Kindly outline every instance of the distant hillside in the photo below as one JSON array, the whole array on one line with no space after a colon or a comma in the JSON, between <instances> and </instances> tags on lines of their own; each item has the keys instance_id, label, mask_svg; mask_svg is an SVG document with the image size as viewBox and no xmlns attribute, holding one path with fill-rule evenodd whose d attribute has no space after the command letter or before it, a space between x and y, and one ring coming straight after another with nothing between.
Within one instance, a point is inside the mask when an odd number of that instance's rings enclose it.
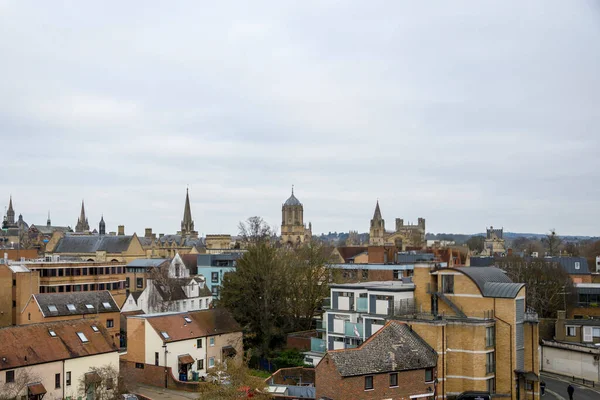
<instances>
[{"instance_id":1,"label":"distant hillside","mask_svg":"<svg viewBox=\"0 0 600 400\"><path fill-rule=\"evenodd\" d=\"M463 243L471 237L474 236L486 236L486 233L463 234L445 233L441 233L435 234L429 233L425 236L427 240L453 240L459 243ZM510 241L520 237L524 237L528 239L539 240L545 237L548 234L528 233L504 232L503 234L505 240ZM598 240L598 237L582 236L563 236L559 234L559 235L563 240L572 241L594 240Z\"/></svg>"}]
</instances>

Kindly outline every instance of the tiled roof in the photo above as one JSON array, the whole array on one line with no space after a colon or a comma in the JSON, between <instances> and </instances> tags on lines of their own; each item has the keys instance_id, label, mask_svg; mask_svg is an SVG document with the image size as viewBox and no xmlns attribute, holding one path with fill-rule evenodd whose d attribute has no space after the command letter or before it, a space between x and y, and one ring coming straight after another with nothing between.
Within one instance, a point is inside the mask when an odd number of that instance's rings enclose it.
<instances>
[{"instance_id":1,"label":"tiled roof","mask_svg":"<svg viewBox=\"0 0 600 400\"><path fill-rule=\"evenodd\" d=\"M550 258L546 258L554 262L558 262L566 272L570 275L589 275L590 273L588 266L587 259L584 257L554 257Z\"/></svg>"},{"instance_id":2,"label":"tiled roof","mask_svg":"<svg viewBox=\"0 0 600 400\"><path fill-rule=\"evenodd\" d=\"M435 367L437 362L437 354L428 344L407 325L396 321L391 321L356 349L336 350L327 353L335 365L339 373L343 377L399 371L430 368Z\"/></svg>"},{"instance_id":3,"label":"tiled roof","mask_svg":"<svg viewBox=\"0 0 600 400\"><path fill-rule=\"evenodd\" d=\"M92 319L78 319L51 323L47 323L8 327L0 329L0 370L3 370L81 357L118 351L106 330L101 324L97 324L98 333L91 328L96 322ZM84 344L77 333L82 333L87 340ZM54 332L55 336L51 335L50 331Z\"/></svg>"},{"instance_id":4,"label":"tiled roof","mask_svg":"<svg viewBox=\"0 0 600 400\"><path fill-rule=\"evenodd\" d=\"M91 314L113 312L119 312L120 310L109 291L94 291L92 292L49 293L32 295L32 301L36 301L39 306L42 313L45 317L65 316L72 315ZM105 307L104 303L110 306ZM88 305L92 306L90 309Z\"/></svg>"},{"instance_id":5,"label":"tiled roof","mask_svg":"<svg viewBox=\"0 0 600 400\"><path fill-rule=\"evenodd\" d=\"M157 292L163 301L171 301L184 300L189 299L185 292L184 287L190 283L192 279L197 282L196 278L182 278L180 279L173 279L172 288L173 292L170 297L166 287L161 286L158 282L154 281L154 284ZM204 287L199 289L199 297L207 297L212 296L212 293L204 283Z\"/></svg>"},{"instance_id":6,"label":"tiled roof","mask_svg":"<svg viewBox=\"0 0 600 400\"><path fill-rule=\"evenodd\" d=\"M128 249L134 236L128 235L68 235L60 239L54 250L54 253L94 253L97 251L105 251L108 253L122 253Z\"/></svg>"},{"instance_id":7,"label":"tiled roof","mask_svg":"<svg viewBox=\"0 0 600 400\"><path fill-rule=\"evenodd\" d=\"M41 225L32 225L31 224L30 229L34 229L33 228L42 234L51 234L55 232L55 231L64 232L72 232L72 230L70 227L56 226L49 226L45 224L44 225L40 224Z\"/></svg>"},{"instance_id":8,"label":"tiled roof","mask_svg":"<svg viewBox=\"0 0 600 400\"><path fill-rule=\"evenodd\" d=\"M461 267L454 269L463 273L472 279L476 284L484 297L514 298L517 294L524 284L520 283L513 283L511 279L507 276L505 272L498 268L494 267Z\"/></svg>"},{"instance_id":9,"label":"tiled roof","mask_svg":"<svg viewBox=\"0 0 600 400\"><path fill-rule=\"evenodd\" d=\"M342 258L345 260L351 259L357 255L367 251L368 249L367 247L361 246L344 246L342 247L337 247L337 250Z\"/></svg>"},{"instance_id":10,"label":"tiled roof","mask_svg":"<svg viewBox=\"0 0 600 400\"><path fill-rule=\"evenodd\" d=\"M156 331L164 342L168 342L184 340L202 337L242 331L242 329L227 310L221 308L211 309L186 313L145 315L131 318L146 318L149 323ZM160 332L166 332L170 339L165 339ZM191 322L186 322L185 317L189 318Z\"/></svg>"}]
</instances>

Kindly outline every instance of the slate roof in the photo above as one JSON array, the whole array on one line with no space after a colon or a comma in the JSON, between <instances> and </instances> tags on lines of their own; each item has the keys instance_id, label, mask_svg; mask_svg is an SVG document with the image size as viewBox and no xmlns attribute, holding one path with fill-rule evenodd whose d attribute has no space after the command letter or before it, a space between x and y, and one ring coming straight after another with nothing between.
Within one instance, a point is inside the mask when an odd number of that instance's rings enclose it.
<instances>
[{"instance_id":1,"label":"slate roof","mask_svg":"<svg viewBox=\"0 0 600 400\"><path fill-rule=\"evenodd\" d=\"M184 287L189 284L192 279L198 281L194 278L184 278L182 279L178 279L172 288L173 292L169 298L168 292L156 282L153 282L157 292L163 301L171 301L184 300L189 299L185 292ZM211 292L205 284L204 287L199 289L199 297L206 297L213 296Z\"/></svg>"},{"instance_id":2,"label":"slate roof","mask_svg":"<svg viewBox=\"0 0 600 400\"><path fill-rule=\"evenodd\" d=\"M583 257L550 257L552 258L545 258L554 262L558 262L566 272L570 275L589 275L590 273L587 261L587 259ZM579 269L576 268L576 263L579 263Z\"/></svg>"},{"instance_id":3,"label":"slate roof","mask_svg":"<svg viewBox=\"0 0 600 400\"><path fill-rule=\"evenodd\" d=\"M50 317L89 314L113 312L119 312L120 310L109 291L96 291L92 292L49 293L32 295L31 301L36 301L44 317ZM75 306L75 310L69 310L67 306L71 304ZM48 306L55 306L57 311L50 310ZM110 308L104 307L103 303L108 303ZM88 304L93 306L93 309L87 308Z\"/></svg>"},{"instance_id":4,"label":"slate roof","mask_svg":"<svg viewBox=\"0 0 600 400\"><path fill-rule=\"evenodd\" d=\"M118 351L103 325L96 322L92 319L79 319L74 320L9 327L0 329L0 370L4 370L57 361ZM78 336L78 332L82 332L89 341L84 344ZM90 326L97 324L98 332L94 332ZM53 338L49 332L51 329L57 336Z\"/></svg>"},{"instance_id":5,"label":"slate roof","mask_svg":"<svg viewBox=\"0 0 600 400\"><path fill-rule=\"evenodd\" d=\"M390 372L430 368L435 367L437 362L437 354L428 344L407 325L396 321L389 321L386 325L356 349L334 350L327 353L342 377L346 377L370 374L386 373Z\"/></svg>"},{"instance_id":6,"label":"slate roof","mask_svg":"<svg viewBox=\"0 0 600 400\"><path fill-rule=\"evenodd\" d=\"M184 313L179 313L144 315L130 317L133 318L145 318L148 322L156 331L163 342L170 342L191 339L208 336L224 334L234 332L241 332L242 328L227 310L220 308ZM169 335L169 339L165 339L160 332L165 332ZM190 318L192 322L185 322L185 317Z\"/></svg>"},{"instance_id":7,"label":"slate roof","mask_svg":"<svg viewBox=\"0 0 600 400\"><path fill-rule=\"evenodd\" d=\"M183 262L186 267L190 272L191 275L196 275L197 273L197 263L198 259L197 254L185 254L180 256Z\"/></svg>"},{"instance_id":8,"label":"slate roof","mask_svg":"<svg viewBox=\"0 0 600 400\"><path fill-rule=\"evenodd\" d=\"M495 263L495 258L493 257L471 257L470 260L470 266L473 267L486 267L493 266Z\"/></svg>"},{"instance_id":9,"label":"slate roof","mask_svg":"<svg viewBox=\"0 0 600 400\"><path fill-rule=\"evenodd\" d=\"M125 266L127 267L148 268L152 268L157 267L161 265L166 262L168 262L171 260L162 258L158 259L154 259L140 258L132 261Z\"/></svg>"},{"instance_id":10,"label":"slate roof","mask_svg":"<svg viewBox=\"0 0 600 400\"><path fill-rule=\"evenodd\" d=\"M524 285L520 283L513 283L503 270L495 267L461 267L453 269L463 273L472 279L476 284L484 297L514 298L518 292Z\"/></svg>"},{"instance_id":11,"label":"slate roof","mask_svg":"<svg viewBox=\"0 0 600 400\"><path fill-rule=\"evenodd\" d=\"M67 235L59 240L54 250L54 253L94 253L97 251L105 251L108 253L121 253L127 250L129 247L133 238L133 235Z\"/></svg>"},{"instance_id":12,"label":"slate roof","mask_svg":"<svg viewBox=\"0 0 600 400\"><path fill-rule=\"evenodd\" d=\"M51 234L55 232L55 231L64 232L72 232L72 230L70 227L58 226L50 226L43 224L45 225L38 225L32 224L29 229L33 229L37 230L40 234Z\"/></svg>"},{"instance_id":13,"label":"slate roof","mask_svg":"<svg viewBox=\"0 0 600 400\"><path fill-rule=\"evenodd\" d=\"M291 196L285 201L284 206L298 206L302 205L298 199L294 196L293 192L292 192Z\"/></svg>"}]
</instances>

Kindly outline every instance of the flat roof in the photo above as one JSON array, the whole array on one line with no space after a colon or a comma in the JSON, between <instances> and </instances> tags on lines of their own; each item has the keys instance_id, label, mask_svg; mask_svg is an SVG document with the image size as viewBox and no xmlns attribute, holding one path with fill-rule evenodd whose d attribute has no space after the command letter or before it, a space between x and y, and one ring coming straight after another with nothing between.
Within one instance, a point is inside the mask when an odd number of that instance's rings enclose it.
<instances>
[{"instance_id":1,"label":"flat roof","mask_svg":"<svg viewBox=\"0 0 600 400\"><path fill-rule=\"evenodd\" d=\"M332 284L329 286L333 289L362 289L386 291L401 291L414 290L415 288L414 283L404 283L400 281L372 281L368 282L351 283L343 284Z\"/></svg>"}]
</instances>

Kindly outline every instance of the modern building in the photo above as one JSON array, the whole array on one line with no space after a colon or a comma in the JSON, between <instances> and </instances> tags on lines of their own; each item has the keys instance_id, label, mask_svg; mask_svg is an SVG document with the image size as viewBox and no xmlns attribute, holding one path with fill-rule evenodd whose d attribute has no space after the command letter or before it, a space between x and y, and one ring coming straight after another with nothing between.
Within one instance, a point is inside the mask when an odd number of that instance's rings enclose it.
<instances>
[{"instance_id":1,"label":"modern building","mask_svg":"<svg viewBox=\"0 0 600 400\"><path fill-rule=\"evenodd\" d=\"M242 251L218 254L201 254L197 256L197 273L206 277L206 285L211 292L214 298L219 298L224 275L228 272L236 271L237 260L242 257L243 253Z\"/></svg>"},{"instance_id":2,"label":"modern building","mask_svg":"<svg viewBox=\"0 0 600 400\"><path fill-rule=\"evenodd\" d=\"M312 237L312 225L309 221L308 227L304 224L303 211L303 205L295 196L293 186L291 195L282 206L281 242L288 245L295 246L306 242L310 242Z\"/></svg>"},{"instance_id":3,"label":"modern building","mask_svg":"<svg viewBox=\"0 0 600 400\"><path fill-rule=\"evenodd\" d=\"M365 342L355 349L344 349L329 351L316 367L316 378L315 382L317 399L341 400L346 399L419 399L432 400L436 398L438 381L436 371L439 354L406 324L395 321L389 321L377 332Z\"/></svg>"},{"instance_id":4,"label":"modern building","mask_svg":"<svg viewBox=\"0 0 600 400\"><path fill-rule=\"evenodd\" d=\"M373 217L370 224L370 231L369 244L372 246L396 246L399 250L416 249L420 249L426 244L425 237L425 218L418 218L418 224L405 224L403 219L396 218L395 223L395 230L391 232L386 231L385 225L385 221L382 216L378 200L377 201Z\"/></svg>"},{"instance_id":5,"label":"modern building","mask_svg":"<svg viewBox=\"0 0 600 400\"><path fill-rule=\"evenodd\" d=\"M77 319L77 320L48 323L40 323L22 326L10 327L0 329L0 388L10 398L24 398L38 400L45 399L75 399L84 397L96 389L113 390L118 384L107 376L100 376L96 370L101 367L114 372L113 377L118 377L119 367L119 357L118 350L104 327L98 324L94 330L93 320Z\"/></svg>"},{"instance_id":6,"label":"modern building","mask_svg":"<svg viewBox=\"0 0 600 400\"><path fill-rule=\"evenodd\" d=\"M39 293L39 282L40 284L39 272L33 272L23 265L13 264L4 264L0 263L0 327L4 327L13 325L17 325L20 317L21 310L23 310L31 295Z\"/></svg>"},{"instance_id":7,"label":"modern building","mask_svg":"<svg viewBox=\"0 0 600 400\"><path fill-rule=\"evenodd\" d=\"M232 357L241 359L243 350L242 335L242 329L239 325L227 311L222 309L213 309L186 313L164 313L160 314L131 316L127 318L127 329L129 337L137 338L129 341L127 354L123 359L129 363L135 363L137 368L143 369L145 365L163 366L171 368L174 374L174 378L181 381L186 381L206 376L208 370Z\"/></svg>"},{"instance_id":8,"label":"modern building","mask_svg":"<svg viewBox=\"0 0 600 400\"><path fill-rule=\"evenodd\" d=\"M126 266L126 281L125 286L129 295L130 293L141 292L146 288L147 285L146 280L151 277L151 271L156 268L166 268L171 263L171 259L159 258L141 258L129 262Z\"/></svg>"},{"instance_id":9,"label":"modern building","mask_svg":"<svg viewBox=\"0 0 600 400\"><path fill-rule=\"evenodd\" d=\"M83 319L90 320L89 323L97 327L101 325L105 327L107 333L116 346L120 346L120 309L109 291L91 292L53 293L33 294L21 312L16 324L21 325Z\"/></svg>"}]
</instances>

